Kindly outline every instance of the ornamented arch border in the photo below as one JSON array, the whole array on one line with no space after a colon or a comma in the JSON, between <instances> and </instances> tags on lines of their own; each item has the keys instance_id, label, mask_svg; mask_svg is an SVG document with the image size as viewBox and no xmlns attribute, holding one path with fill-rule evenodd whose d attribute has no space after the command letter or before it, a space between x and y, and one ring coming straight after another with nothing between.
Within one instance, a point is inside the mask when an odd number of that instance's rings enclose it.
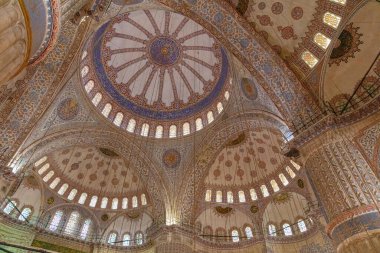
<instances>
[{"instance_id":1,"label":"ornamented arch border","mask_svg":"<svg viewBox=\"0 0 380 253\"><path fill-rule=\"evenodd\" d=\"M297 125L301 122L303 117L307 117L320 111L319 107L308 89L304 87L294 74L264 40L254 32L246 20L237 13L235 9L226 2L221 0L210 1L206 0L188 0L184 3L179 4L169 0L157 0L161 3L200 23L219 40L243 63L253 76L257 77L258 81L274 102L284 116L290 119Z\"/></svg>"},{"instance_id":2,"label":"ornamented arch border","mask_svg":"<svg viewBox=\"0 0 380 253\"><path fill-rule=\"evenodd\" d=\"M283 127L283 122L281 122L277 119L265 114L261 115L258 113L252 113L230 118L220 129L214 129L215 134L211 135L206 135L207 137L201 141L207 144L200 149L195 155L195 163L191 163L188 167L185 168L182 185L184 186L179 191L179 196L177 204L178 212L180 214L181 222L188 223L192 223L196 218L192 212L195 204L194 200L196 195L199 194L203 184L203 180L211 165L223 148L229 137L250 129L257 127L267 127L279 129L279 125ZM240 117L242 124L236 124L236 120L239 120Z\"/></svg>"},{"instance_id":3,"label":"ornamented arch border","mask_svg":"<svg viewBox=\"0 0 380 253\"><path fill-rule=\"evenodd\" d=\"M166 184L155 164L148 158L140 148L123 135L116 133L99 129L89 129L85 131L82 129L72 129L70 130L50 135L26 148L20 153L19 157L31 157L29 163L32 163L39 158L50 152L57 149L75 145L101 145L104 147L114 150L123 157L129 156L138 158L131 160L131 165L136 171L142 181L145 185L155 211L154 214L153 219L158 222L165 222L165 207L167 203L169 203ZM128 146L124 144L128 142Z\"/></svg>"}]
</instances>

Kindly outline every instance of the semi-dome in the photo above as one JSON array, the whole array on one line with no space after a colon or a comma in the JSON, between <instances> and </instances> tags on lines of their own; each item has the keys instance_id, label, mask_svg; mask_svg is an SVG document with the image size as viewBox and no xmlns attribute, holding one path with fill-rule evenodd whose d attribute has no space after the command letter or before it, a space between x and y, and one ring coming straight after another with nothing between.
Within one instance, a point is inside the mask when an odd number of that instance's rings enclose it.
<instances>
[{"instance_id":1,"label":"semi-dome","mask_svg":"<svg viewBox=\"0 0 380 253\"><path fill-rule=\"evenodd\" d=\"M129 131L145 136L150 136L158 138L183 136L199 130L213 121L222 111L229 97L229 62L226 52L212 35L200 25L188 18L173 12L161 10L139 10L121 14L101 26L88 41L84 51L81 66L81 76L85 90L92 102L102 113L106 117L117 125Z\"/></svg>"}]
</instances>

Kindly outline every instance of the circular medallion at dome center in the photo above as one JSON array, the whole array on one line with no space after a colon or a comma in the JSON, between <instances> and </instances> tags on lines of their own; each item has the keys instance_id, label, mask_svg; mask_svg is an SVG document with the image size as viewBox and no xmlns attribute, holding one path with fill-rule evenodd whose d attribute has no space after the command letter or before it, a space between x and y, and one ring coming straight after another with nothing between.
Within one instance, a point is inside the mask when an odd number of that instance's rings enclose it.
<instances>
[{"instance_id":1,"label":"circular medallion at dome center","mask_svg":"<svg viewBox=\"0 0 380 253\"><path fill-rule=\"evenodd\" d=\"M179 47L176 42L172 39L168 37L159 37L154 39L149 48L149 54L154 63L165 66L172 65L177 61L180 55L180 51Z\"/></svg>"}]
</instances>

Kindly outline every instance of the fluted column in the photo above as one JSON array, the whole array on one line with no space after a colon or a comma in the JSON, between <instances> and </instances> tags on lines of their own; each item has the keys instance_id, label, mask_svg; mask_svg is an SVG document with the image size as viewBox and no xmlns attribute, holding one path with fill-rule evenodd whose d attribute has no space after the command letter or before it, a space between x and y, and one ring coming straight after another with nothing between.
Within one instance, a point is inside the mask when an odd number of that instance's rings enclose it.
<instances>
[{"instance_id":1,"label":"fluted column","mask_svg":"<svg viewBox=\"0 0 380 253\"><path fill-rule=\"evenodd\" d=\"M24 19L22 9L17 0L0 0L0 95L5 89L4 84L5 86L10 79L15 79L16 75L20 73L25 64L24 64L28 59L28 43L30 43L26 28L28 21Z\"/></svg>"},{"instance_id":2,"label":"fluted column","mask_svg":"<svg viewBox=\"0 0 380 253\"><path fill-rule=\"evenodd\" d=\"M357 148L347 139L330 136L334 140L317 148L308 158L305 167L317 193L326 213L328 221L327 230L328 235L333 239L337 247L339 253L377 253L380 249L380 214L378 209L380 200L380 182L371 169Z\"/></svg>"}]
</instances>

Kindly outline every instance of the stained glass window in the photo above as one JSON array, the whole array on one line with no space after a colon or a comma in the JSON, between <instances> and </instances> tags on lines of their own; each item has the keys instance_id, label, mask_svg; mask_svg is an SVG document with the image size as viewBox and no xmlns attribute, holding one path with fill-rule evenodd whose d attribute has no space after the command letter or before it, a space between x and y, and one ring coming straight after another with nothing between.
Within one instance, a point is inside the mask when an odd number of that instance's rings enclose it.
<instances>
[{"instance_id":1,"label":"stained glass window","mask_svg":"<svg viewBox=\"0 0 380 253\"><path fill-rule=\"evenodd\" d=\"M169 138L175 138L177 135L177 126L175 125L171 125L169 129Z\"/></svg>"},{"instance_id":2,"label":"stained glass window","mask_svg":"<svg viewBox=\"0 0 380 253\"><path fill-rule=\"evenodd\" d=\"M137 196L133 196L132 199L132 207L134 208L138 207L138 201Z\"/></svg>"},{"instance_id":3,"label":"stained glass window","mask_svg":"<svg viewBox=\"0 0 380 253\"><path fill-rule=\"evenodd\" d=\"M77 193L77 189L72 189L69 194L68 196L68 200L73 200L75 197Z\"/></svg>"},{"instance_id":4,"label":"stained glass window","mask_svg":"<svg viewBox=\"0 0 380 253\"><path fill-rule=\"evenodd\" d=\"M118 208L118 198L113 198L111 208L115 210L116 209Z\"/></svg>"},{"instance_id":5,"label":"stained glass window","mask_svg":"<svg viewBox=\"0 0 380 253\"><path fill-rule=\"evenodd\" d=\"M224 108L223 109L223 105L220 101L217 105L217 110L219 114L222 113L222 112Z\"/></svg>"},{"instance_id":6,"label":"stained glass window","mask_svg":"<svg viewBox=\"0 0 380 253\"><path fill-rule=\"evenodd\" d=\"M247 238L249 239L253 238L253 233L251 227L247 226L245 229L245 233Z\"/></svg>"},{"instance_id":7,"label":"stained glass window","mask_svg":"<svg viewBox=\"0 0 380 253\"><path fill-rule=\"evenodd\" d=\"M78 201L79 204L84 204L87 198L87 193L82 193Z\"/></svg>"},{"instance_id":8,"label":"stained glass window","mask_svg":"<svg viewBox=\"0 0 380 253\"><path fill-rule=\"evenodd\" d=\"M239 242L240 238L239 239L239 234L237 230L232 230L231 234L232 238L232 241L235 242Z\"/></svg>"},{"instance_id":9,"label":"stained glass window","mask_svg":"<svg viewBox=\"0 0 380 253\"><path fill-rule=\"evenodd\" d=\"M135 131L136 123L136 122L133 118L129 120L128 124L126 130L127 128L127 131L132 133Z\"/></svg>"},{"instance_id":10,"label":"stained glass window","mask_svg":"<svg viewBox=\"0 0 380 253\"><path fill-rule=\"evenodd\" d=\"M103 197L101 203L101 208L103 208L103 209L107 207L108 202L108 198L107 197Z\"/></svg>"},{"instance_id":11,"label":"stained glass window","mask_svg":"<svg viewBox=\"0 0 380 253\"><path fill-rule=\"evenodd\" d=\"M3 208L4 213L9 215L14 209L17 205L16 201L11 201L9 202L8 202L4 209Z\"/></svg>"},{"instance_id":12,"label":"stained glass window","mask_svg":"<svg viewBox=\"0 0 380 253\"><path fill-rule=\"evenodd\" d=\"M331 41L331 39L327 37L323 34L321 33L317 33L314 37L314 42L318 45L325 50L327 49Z\"/></svg>"},{"instance_id":13,"label":"stained glass window","mask_svg":"<svg viewBox=\"0 0 380 253\"><path fill-rule=\"evenodd\" d=\"M183 132L184 137L185 136L190 134L190 124L187 122L186 121L183 125L183 130L182 128Z\"/></svg>"},{"instance_id":14,"label":"stained glass window","mask_svg":"<svg viewBox=\"0 0 380 253\"><path fill-rule=\"evenodd\" d=\"M93 80L89 80L85 85L85 91L88 93L90 93L94 87L94 82Z\"/></svg>"},{"instance_id":15,"label":"stained glass window","mask_svg":"<svg viewBox=\"0 0 380 253\"><path fill-rule=\"evenodd\" d=\"M214 116L212 111L209 111L207 114L207 119L209 124L213 122L214 120Z\"/></svg>"},{"instance_id":16,"label":"stained glass window","mask_svg":"<svg viewBox=\"0 0 380 253\"><path fill-rule=\"evenodd\" d=\"M341 20L341 17L329 12L326 12L323 17L323 22L328 25L336 29L339 25Z\"/></svg>"},{"instance_id":17,"label":"stained glass window","mask_svg":"<svg viewBox=\"0 0 380 253\"><path fill-rule=\"evenodd\" d=\"M38 174L42 175L44 173L49 169L50 165L51 164L47 163L45 164L38 170Z\"/></svg>"},{"instance_id":18,"label":"stained glass window","mask_svg":"<svg viewBox=\"0 0 380 253\"><path fill-rule=\"evenodd\" d=\"M226 91L224 95L225 99L228 100L229 100L230 95L229 91Z\"/></svg>"},{"instance_id":19,"label":"stained glass window","mask_svg":"<svg viewBox=\"0 0 380 253\"><path fill-rule=\"evenodd\" d=\"M47 159L47 156L45 156L41 158L33 164L35 165L33 166L37 167L44 163Z\"/></svg>"},{"instance_id":20,"label":"stained glass window","mask_svg":"<svg viewBox=\"0 0 380 253\"><path fill-rule=\"evenodd\" d=\"M64 184L60 187L60 188L58 192L59 195L63 195L66 191L68 187L68 184L66 183Z\"/></svg>"},{"instance_id":21,"label":"stained glass window","mask_svg":"<svg viewBox=\"0 0 380 253\"><path fill-rule=\"evenodd\" d=\"M115 232L111 232L109 235L108 239L108 243L111 244L115 244L117 238L117 234Z\"/></svg>"},{"instance_id":22,"label":"stained glass window","mask_svg":"<svg viewBox=\"0 0 380 253\"><path fill-rule=\"evenodd\" d=\"M122 122L124 117L123 113L119 112L118 112L115 117L113 122L116 126L120 127L120 126Z\"/></svg>"},{"instance_id":23,"label":"stained glass window","mask_svg":"<svg viewBox=\"0 0 380 253\"><path fill-rule=\"evenodd\" d=\"M52 189L55 189L58 184L59 184L60 180L60 178L58 177L54 179L50 185L51 190Z\"/></svg>"},{"instance_id":24,"label":"stained glass window","mask_svg":"<svg viewBox=\"0 0 380 253\"><path fill-rule=\"evenodd\" d=\"M305 224L304 220L300 219L297 224L298 224L298 227L301 233L306 232L307 230L306 224Z\"/></svg>"},{"instance_id":25,"label":"stained glass window","mask_svg":"<svg viewBox=\"0 0 380 253\"><path fill-rule=\"evenodd\" d=\"M147 202L145 194L142 194L141 197L141 204L143 205L147 205Z\"/></svg>"},{"instance_id":26,"label":"stained glass window","mask_svg":"<svg viewBox=\"0 0 380 253\"><path fill-rule=\"evenodd\" d=\"M216 191L216 202L220 203L221 201L222 203L223 196L222 191Z\"/></svg>"},{"instance_id":27,"label":"stained glass window","mask_svg":"<svg viewBox=\"0 0 380 253\"><path fill-rule=\"evenodd\" d=\"M275 225L271 224L269 224L268 227L268 232L270 236L275 236L277 235L276 230L276 229Z\"/></svg>"},{"instance_id":28,"label":"stained glass window","mask_svg":"<svg viewBox=\"0 0 380 253\"><path fill-rule=\"evenodd\" d=\"M227 194L227 202L229 203L233 203L234 202L233 197L233 193L230 191L228 191Z\"/></svg>"},{"instance_id":29,"label":"stained glass window","mask_svg":"<svg viewBox=\"0 0 380 253\"><path fill-rule=\"evenodd\" d=\"M287 236L291 236L293 233L291 228L289 224L288 223L284 223L282 227L283 227L284 235Z\"/></svg>"},{"instance_id":30,"label":"stained glass window","mask_svg":"<svg viewBox=\"0 0 380 253\"><path fill-rule=\"evenodd\" d=\"M63 211L59 210L54 214L54 215L49 226L49 230L54 231L56 231L57 230L63 215Z\"/></svg>"},{"instance_id":31,"label":"stained glass window","mask_svg":"<svg viewBox=\"0 0 380 253\"><path fill-rule=\"evenodd\" d=\"M246 202L246 200L245 196L244 191L239 191L238 194L239 198L239 202L241 203Z\"/></svg>"},{"instance_id":32,"label":"stained glass window","mask_svg":"<svg viewBox=\"0 0 380 253\"><path fill-rule=\"evenodd\" d=\"M77 228L77 226L79 219L79 213L75 211L74 211L71 213L65 228L64 233L69 234L74 234Z\"/></svg>"},{"instance_id":33,"label":"stained glass window","mask_svg":"<svg viewBox=\"0 0 380 253\"><path fill-rule=\"evenodd\" d=\"M261 185L261 187L260 188L263 195L263 197L268 197L269 195L268 189L267 189L266 185Z\"/></svg>"},{"instance_id":34,"label":"stained glass window","mask_svg":"<svg viewBox=\"0 0 380 253\"><path fill-rule=\"evenodd\" d=\"M256 193L255 189L250 189L250 194L252 201L254 201L258 199L257 193Z\"/></svg>"},{"instance_id":35,"label":"stained glass window","mask_svg":"<svg viewBox=\"0 0 380 253\"><path fill-rule=\"evenodd\" d=\"M284 186L288 185L289 183L287 179L284 174L280 173L279 176L280 180Z\"/></svg>"},{"instance_id":36,"label":"stained glass window","mask_svg":"<svg viewBox=\"0 0 380 253\"><path fill-rule=\"evenodd\" d=\"M272 187L274 192L276 192L280 190L278 185L276 181L275 180L271 180L270 183Z\"/></svg>"},{"instance_id":37,"label":"stained glass window","mask_svg":"<svg viewBox=\"0 0 380 253\"><path fill-rule=\"evenodd\" d=\"M329 0L332 2L337 3L343 5L347 4L346 3L346 0Z\"/></svg>"},{"instance_id":38,"label":"stained glass window","mask_svg":"<svg viewBox=\"0 0 380 253\"><path fill-rule=\"evenodd\" d=\"M128 207L128 198L124 197L122 201L122 209L127 209Z\"/></svg>"},{"instance_id":39,"label":"stained glass window","mask_svg":"<svg viewBox=\"0 0 380 253\"><path fill-rule=\"evenodd\" d=\"M205 201L210 202L211 200L212 191L210 190L206 190L205 199Z\"/></svg>"},{"instance_id":40,"label":"stained glass window","mask_svg":"<svg viewBox=\"0 0 380 253\"><path fill-rule=\"evenodd\" d=\"M84 222L80 232L80 237L82 240L86 239L87 236L90 229L91 224L91 220L90 219L86 219L85 222Z\"/></svg>"},{"instance_id":41,"label":"stained glass window","mask_svg":"<svg viewBox=\"0 0 380 253\"><path fill-rule=\"evenodd\" d=\"M155 138L162 138L163 136L163 126L159 125L156 127Z\"/></svg>"},{"instance_id":42,"label":"stained glass window","mask_svg":"<svg viewBox=\"0 0 380 253\"><path fill-rule=\"evenodd\" d=\"M18 218L18 220L23 221L27 220L31 214L32 212L31 208L25 207L27 208L24 208L21 212L21 213Z\"/></svg>"},{"instance_id":43,"label":"stained glass window","mask_svg":"<svg viewBox=\"0 0 380 253\"><path fill-rule=\"evenodd\" d=\"M92 102L94 105L95 106L97 106L100 102L102 99L102 94L98 92L99 93L95 93L97 94L93 97Z\"/></svg>"},{"instance_id":44,"label":"stained glass window","mask_svg":"<svg viewBox=\"0 0 380 253\"><path fill-rule=\"evenodd\" d=\"M50 171L44 176L43 181L46 182L50 180L54 174L54 171Z\"/></svg>"},{"instance_id":45,"label":"stained glass window","mask_svg":"<svg viewBox=\"0 0 380 253\"><path fill-rule=\"evenodd\" d=\"M301 57L306 64L311 68L312 68L317 64L319 60L310 52L308 51L306 51L302 53Z\"/></svg>"},{"instance_id":46,"label":"stained glass window","mask_svg":"<svg viewBox=\"0 0 380 253\"><path fill-rule=\"evenodd\" d=\"M91 207L95 207L97 203L98 199L98 196L92 196L92 198L91 198L89 206Z\"/></svg>"},{"instance_id":47,"label":"stained glass window","mask_svg":"<svg viewBox=\"0 0 380 253\"><path fill-rule=\"evenodd\" d=\"M106 117L108 117L112 109L112 105L108 103L104 106L104 107L102 111L102 114Z\"/></svg>"},{"instance_id":48,"label":"stained glass window","mask_svg":"<svg viewBox=\"0 0 380 253\"><path fill-rule=\"evenodd\" d=\"M143 243L143 234L141 232L137 232L135 235L135 241L137 245L142 245Z\"/></svg>"},{"instance_id":49,"label":"stained glass window","mask_svg":"<svg viewBox=\"0 0 380 253\"><path fill-rule=\"evenodd\" d=\"M290 161L294 167L295 168L297 169L295 170L300 170L301 166L292 160L290 160Z\"/></svg>"},{"instance_id":50,"label":"stained glass window","mask_svg":"<svg viewBox=\"0 0 380 253\"><path fill-rule=\"evenodd\" d=\"M123 241L122 245L125 246L130 246L130 242L131 238L130 234L127 233L123 235Z\"/></svg>"},{"instance_id":51,"label":"stained glass window","mask_svg":"<svg viewBox=\"0 0 380 253\"><path fill-rule=\"evenodd\" d=\"M286 170L292 179L293 178L296 176L293 170L288 166L287 165Z\"/></svg>"},{"instance_id":52,"label":"stained glass window","mask_svg":"<svg viewBox=\"0 0 380 253\"><path fill-rule=\"evenodd\" d=\"M195 122L196 127L196 131L198 131L202 129L203 129L203 123L201 118L197 118Z\"/></svg>"},{"instance_id":53,"label":"stained glass window","mask_svg":"<svg viewBox=\"0 0 380 253\"><path fill-rule=\"evenodd\" d=\"M149 124L145 123L143 124L142 125L141 132L141 136L146 136L144 137L148 136L149 132Z\"/></svg>"},{"instance_id":54,"label":"stained glass window","mask_svg":"<svg viewBox=\"0 0 380 253\"><path fill-rule=\"evenodd\" d=\"M82 78L86 76L87 75L89 71L89 67L88 66L84 66L81 70L81 74Z\"/></svg>"}]
</instances>

